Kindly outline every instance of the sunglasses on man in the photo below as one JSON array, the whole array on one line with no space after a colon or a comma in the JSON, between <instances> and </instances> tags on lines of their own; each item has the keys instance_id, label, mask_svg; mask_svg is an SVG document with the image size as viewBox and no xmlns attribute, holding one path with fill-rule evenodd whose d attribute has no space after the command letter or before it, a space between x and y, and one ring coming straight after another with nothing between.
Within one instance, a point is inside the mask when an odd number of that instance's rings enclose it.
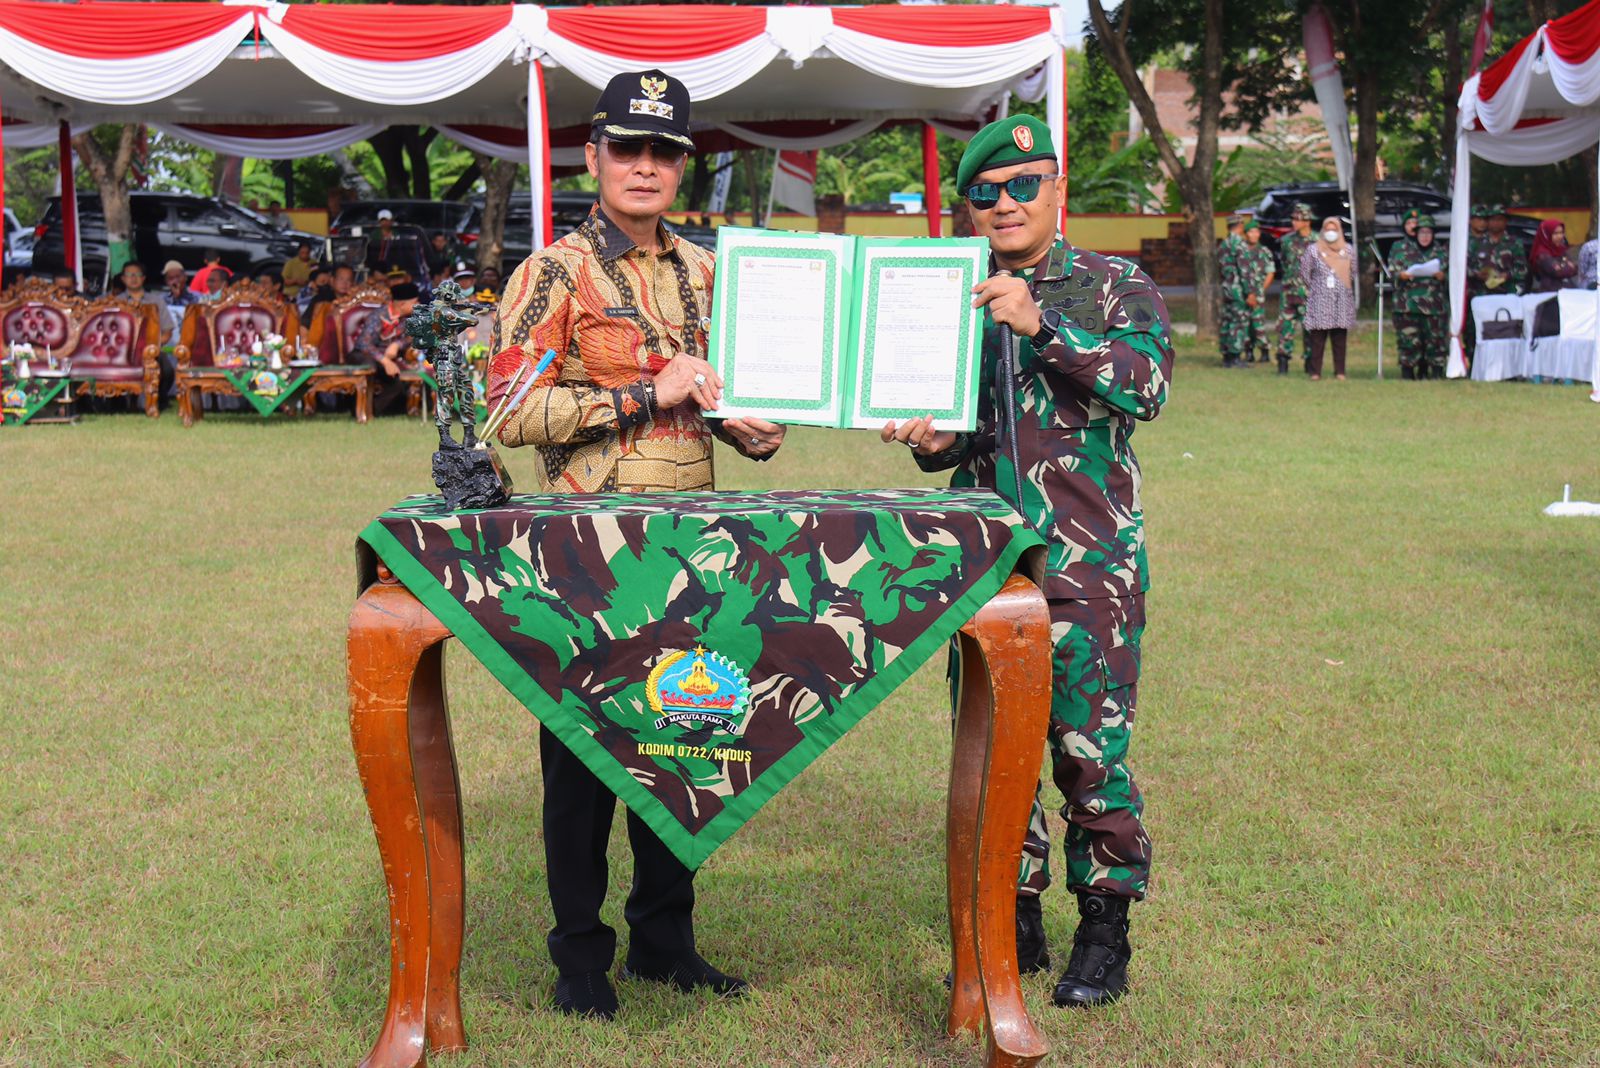
<instances>
[{"instance_id":1,"label":"sunglasses on man","mask_svg":"<svg viewBox=\"0 0 1600 1068\"><path fill-rule=\"evenodd\" d=\"M656 163L669 167L675 166L684 159L687 151L683 146L666 140L617 141L606 137L604 144L610 157L620 163L632 163L638 160L647 147Z\"/></svg>"},{"instance_id":2,"label":"sunglasses on man","mask_svg":"<svg viewBox=\"0 0 1600 1068\"><path fill-rule=\"evenodd\" d=\"M965 190L964 195L971 205L978 210L990 210L998 204L1001 188L1017 203L1028 203L1035 200L1044 181L1052 181L1059 178L1060 174L1030 175L1017 175L1003 183L987 182L974 183Z\"/></svg>"}]
</instances>

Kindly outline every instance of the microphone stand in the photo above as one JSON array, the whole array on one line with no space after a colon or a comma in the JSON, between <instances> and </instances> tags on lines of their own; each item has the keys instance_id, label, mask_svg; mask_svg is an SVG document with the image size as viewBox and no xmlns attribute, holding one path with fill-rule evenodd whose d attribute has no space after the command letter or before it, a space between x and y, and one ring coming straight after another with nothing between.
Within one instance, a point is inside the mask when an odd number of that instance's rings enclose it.
<instances>
[{"instance_id":1,"label":"microphone stand","mask_svg":"<svg viewBox=\"0 0 1600 1068\"><path fill-rule=\"evenodd\" d=\"M1383 380L1384 299L1385 288L1392 288L1392 276L1374 238L1369 237L1367 241L1381 273L1381 277L1376 286L1378 299L1377 306L1377 379Z\"/></svg>"}]
</instances>

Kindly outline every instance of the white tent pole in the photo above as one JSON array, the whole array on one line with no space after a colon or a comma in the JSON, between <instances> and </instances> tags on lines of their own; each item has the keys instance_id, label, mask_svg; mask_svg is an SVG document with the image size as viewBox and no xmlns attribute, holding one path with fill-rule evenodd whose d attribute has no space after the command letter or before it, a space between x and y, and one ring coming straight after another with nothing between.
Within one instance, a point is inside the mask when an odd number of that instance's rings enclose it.
<instances>
[{"instance_id":1,"label":"white tent pole","mask_svg":"<svg viewBox=\"0 0 1600 1068\"><path fill-rule=\"evenodd\" d=\"M1450 343L1446 373L1447 378L1463 378L1467 373L1461 334L1466 309L1467 267L1467 247L1470 231L1471 146L1466 130L1458 128L1455 158L1455 171L1452 191L1451 234L1448 262L1448 283L1450 318Z\"/></svg>"},{"instance_id":2,"label":"white tent pole","mask_svg":"<svg viewBox=\"0 0 1600 1068\"><path fill-rule=\"evenodd\" d=\"M1595 289L1596 309L1594 351L1594 359L1591 371L1591 400L1600 402L1600 286ZM1600 222L1591 218L1591 228L1595 229L1597 237L1600 237Z\"/></svg>"},{"instance_id":3,"label":"white tent pole","mask_svg":"<svg viewBox=\"0 0 1600 1068\"><path fill-rule=\"evenodd\" d=\"M531 55L528 61L527 126L531 211L532 247L536 253L551 242L551 221L549 208L551 201L549 155L549 132L542 67L538 55Z\"/></svg>"}]
</instances>

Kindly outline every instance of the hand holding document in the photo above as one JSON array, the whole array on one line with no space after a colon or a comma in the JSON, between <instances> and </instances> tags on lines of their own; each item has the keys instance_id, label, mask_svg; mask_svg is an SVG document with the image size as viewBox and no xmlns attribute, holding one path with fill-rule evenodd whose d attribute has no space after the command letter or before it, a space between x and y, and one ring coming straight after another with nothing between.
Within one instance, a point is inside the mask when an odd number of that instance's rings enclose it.
<instances>
[{"instance_id":1,"label":"hand holding document","mask_svg":"<svg viewBox=\"0 0 1600 1068\"><path fill-rule=\"evenodd\" d=\"M947 429L971 429L976 423L977 376L981 338L981 312L971 307L970 289L984 278L988 253L985 239L874 239L725 227L718 231L718 264L709 362L724 381L724 393L716 415L835 427L879 428L888 420L932 414Z\"/></svg>"},{"instance_id":2,"label":"hand holding document","mask_svg":"<svg viewBox=\"0 0 1600 1068\"><path fill-rule=\"evenodd\" d=\"M1435 277L1443 273L1440 259L1437 257L1409 267L1405 270L1413 279Z\"/></svg>"}]
</instances>

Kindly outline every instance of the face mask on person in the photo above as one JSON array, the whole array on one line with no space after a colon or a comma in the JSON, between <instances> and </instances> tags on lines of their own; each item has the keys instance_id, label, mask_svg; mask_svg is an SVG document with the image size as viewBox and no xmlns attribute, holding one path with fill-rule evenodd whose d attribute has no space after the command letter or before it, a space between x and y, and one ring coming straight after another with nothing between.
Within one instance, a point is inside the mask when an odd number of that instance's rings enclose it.
<instances>
[{"instance_id":1,"label":"face mask on person","mask_svg":"<svg viewBox=\"0 0 1600 1068\"><path fill-rule=\"evenodd\" d=\"M1340 236L1340 231L1332 229L1327 229L1322 232L1322 237L1325 242L1332 243L1337 242Z\"/></svg>"}]
</instances>

